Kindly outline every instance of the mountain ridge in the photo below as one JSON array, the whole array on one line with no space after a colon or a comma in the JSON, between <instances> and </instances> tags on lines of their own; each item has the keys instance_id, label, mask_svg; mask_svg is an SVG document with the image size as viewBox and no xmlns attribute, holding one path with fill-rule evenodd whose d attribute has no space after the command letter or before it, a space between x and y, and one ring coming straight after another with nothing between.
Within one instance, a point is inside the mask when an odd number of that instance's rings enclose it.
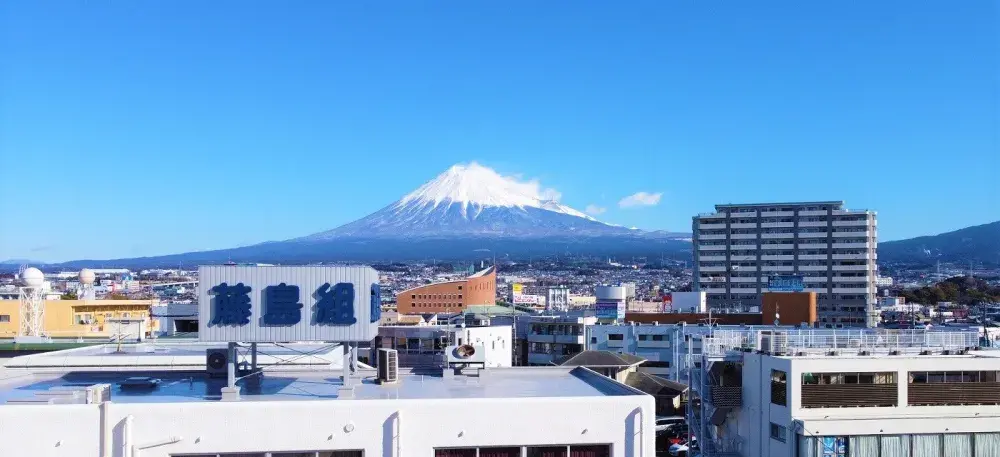
<instances>
[{"instance_id":1,"label":"mountain ridge","mask_svg":"<svg viewBox=\"0 0 1000 457\"><path fill-rule=\"evenodd\" d=\"M1000 266L1000 220L989 223L967 227L934 235L929 235L896 241L880 242L878 247L879 259L888 262L922 263L945 262L983 262Z\"/></svg>"}]
</instances>

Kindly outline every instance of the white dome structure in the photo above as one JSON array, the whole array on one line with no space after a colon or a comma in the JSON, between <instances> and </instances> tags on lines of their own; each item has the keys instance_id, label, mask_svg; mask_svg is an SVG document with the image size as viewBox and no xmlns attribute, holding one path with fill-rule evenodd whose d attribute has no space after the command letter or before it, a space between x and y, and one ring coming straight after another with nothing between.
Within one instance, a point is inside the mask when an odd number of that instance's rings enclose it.
<instances>
[{"instance_id":1,"label":"white dome structure","mask_svg":"<svg viewBox=\"0 0 1000 457\"><path fill-rule=\"evenodd\" d=\"M26 287L37 288L41 287L44 283L44 276L42 272L38 269L33 267L29 267L24 270L21 276L21 278Z\"/></svg>"},{"instance_id":2,"label":"white dome structure","mask_svg":"<svg viewBox=\"0 0 1000 457\"><path fill-rule=\"evenodd\" d=\"M84 285L91 285L95 282L96 276L94 272L90 269L84 268L79 273L79 282Z\"/></svg>"}]
</instances>

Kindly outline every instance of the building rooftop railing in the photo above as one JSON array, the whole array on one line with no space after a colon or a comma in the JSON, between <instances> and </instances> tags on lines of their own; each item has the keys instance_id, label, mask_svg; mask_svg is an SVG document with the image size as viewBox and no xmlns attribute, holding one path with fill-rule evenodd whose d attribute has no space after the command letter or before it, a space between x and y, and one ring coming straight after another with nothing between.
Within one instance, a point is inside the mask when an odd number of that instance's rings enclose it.
<instances>
[{"instance_id":1,"label":"building rooftop railing","mask_svg":"<svg viewBox=\"0 0 1000 457\"><path fill-rule=\"evenodd\" d=\"M978 330L869 329L789 329L787 330L720 330L703 339L703 352L710 357L724 357L736 351L747 350L760 351L776 354L795 355L799 353L817 353L841 350L876 353L895 351L902 353L914 353L928 350L933 351L957 351L979 346L979 335Z\"/></svg>"}]
</instances>

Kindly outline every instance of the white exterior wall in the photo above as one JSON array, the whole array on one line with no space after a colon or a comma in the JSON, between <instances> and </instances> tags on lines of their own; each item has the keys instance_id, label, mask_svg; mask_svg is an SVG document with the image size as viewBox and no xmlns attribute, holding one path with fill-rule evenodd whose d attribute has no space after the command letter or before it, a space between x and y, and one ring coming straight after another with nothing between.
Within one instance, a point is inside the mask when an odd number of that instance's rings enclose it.
<instances>
[{"instance_id":1,"label":"white exterior wall","mask_svg":"<svg viewBox=\"0 0 1000 457\"><path fill-rule=\"evenodd\" d=\"M511 367L513 358L512 326L490 326L488 327L471 327L457 330L456 333L461 334L464 343L483 347L485 351L486 361L486 367Z\"/></svg>"},{"instance_id":2,"label":"white exterior wall","mask_svg":"<svg viewBox=\"0 0 1000 457\"><path fill-rule=\"evenodd\" d=\"M144 449L131 457L167 457L172 454L361 449L367 457L433 457L434 448L515 445L576 444L611 444L614 457L654 457L654 399L646 395L623 396L567 398L472 399L194 402L108 404L109 457L124 457L123 444L142 446L179 438L177 442ZM99 456L101 414L99 405L61 405L57 406L0 406L0 456ZM122 443L125 417L132 415L131 443ZM462 410L475 414L453 414Z\"/></svg>"},{"instance_id":3,"label":"white exterior wall","mask_svg":"<svg viewBox=\"0 0 1000 457\"><path fill-rule=\"evenodd\" d=\"M671 298L671 309L687 312L703 313L707 312L707 293L703 291L699 292L670 292Z\"/></svg>"},{"instance_id":4,"label":"white exterior wall","mask_svg":"<svg viewBox=\"0 0 1000 457\"><path fill-rule=\"evenodd\" d=\"M908 373L924 371L1000 371L1000 358L988 357L953 356L805 357L775 357L746 352L743 365L743 408L733 414L739 433L747 439L744 445L745 456L796 456L796 434L815 436L930 434L1000 432L1000 406L907 406ZM822 373L827 372L897 372L898 407L801 408L801 381L803 373ZM771 368L787 372L787 407L770 404L770 372ZM769 426L771 422L787 427L787 440L784 444L771 439Z\"/></svg>"}]
</instances>

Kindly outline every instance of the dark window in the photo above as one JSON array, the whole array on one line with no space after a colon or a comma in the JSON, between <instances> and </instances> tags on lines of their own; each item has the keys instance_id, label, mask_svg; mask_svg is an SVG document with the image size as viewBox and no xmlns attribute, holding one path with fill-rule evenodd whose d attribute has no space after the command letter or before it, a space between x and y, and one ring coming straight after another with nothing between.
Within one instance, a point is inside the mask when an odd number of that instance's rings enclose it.
<instances>
[{"instance_id":1,"label":"dark window","mask_svg":"<svg viewBox=\"0 0 1000 457\"><path fill-rule=\"evenodd\" d=\"M647 341L648 339L648 335L642 334L644 335L638 335L638 340L641 341Z\"/></svg>"},{"instance_id":2,"label":"dark window","mask_svg":"<svg viewBox=\"0 0 1000 457\"><path fill-rule=\"evenodd\" d=\"M435 449L435 457L476 457L477 452L477 448L454 448L450 449Z\"/></svg>"},{"instance_id":3,"label":"dark window","mask_svg":"<svg viewBox=\"0 0 1000 457\"><path fill-rule=\"evenodd\" d=\"M10 321L10 315L0 315L0 323L9 323Z\"/></svg>"},{"instance_id":4,"label":"dark window","mask_svg":"<svg viewBox=\"0 0 1000 457\"><path fill-rule=\"evenodd\" d=\"M546 447L527 447L527 457L567 457L566 452L567 450L566 446L550 446Z\"/></svg>"},{"instance_id":5,"label":"dark window","mask_svg":"<svg viewBox=\"0 0 1000 457\"><path fill-rule=\"evenodd\" d=\"M459 285L458 288L458 290L462 290L463 288L463 286Z\"/></svg>"},{"instance_id":6,"label":"dark window","mask_svg":"<svg viewBox=\"0 0 1000 457\"><path fill-rule=\"evenodd\" d=\"M648 361L644 362L640 365L644 367L665 368L669 368L671 364L667 361Z\"/></svg>"},{"instance_id":7,"label":"dark window","mask_svg":"<svg viewBox=\"0 0 1000 457\"><path fill-rule=\"evenodd\" d=\"M786 442L787 428L774 423L770 423L770 437L775 440L782 442Z\"/></svg>"},{"instance_id":8,"label":"dark window","mask_svg":"<svg viewBox=\"0 0 1000 457\"><path fill-rule=\"evenodd\" d=\"M591 337L591 344L596 344L597 342L597 338L595 337Z\"/></svg>"},{"instance_id":9,"label":"dark window","mask_svg":"<svg viewBox=\"0 0 1000 457\"><path fill-rule=\"evenodd\" d=\"M479 448L479 457L521 457L521 447L485 447L483 448Z\"/></svg>"},{"instance_id":10,"label":"dark window","mask_svg":"<svg viewBox=\"0 0 1000 457\"><path fill-rule=\"evenodd\" d=\"M787 375L785 372L777 370L771 370L771 403L784 406L787 405Z\"/></svg>"},{"instance_id":11,"label":"dark window","mask_svg":"<svg viewBox=\"0 0 1000 457\"><path fill-rule=\"evenodd\" d=\"M613 341L623 341L623 334L609 334L608 336L608 340Z\"/></svg>"},{"instance_id":12,"label":"dark window","mask_svg":"<svg viewBox=\"0 0 1000 457\"><path fill-rule=\"evenodd\" d=\"M412 294L411 298L414 299L416 299L416 294Z\"/></svg>"},{"instance_id":13,"label":"dark window","mask_svg":"<svg viewBox=\"0 0 1000 457\"><path fill-rule=\"evenodd\" d=\"M652 335L652 340L655 341L663 341L664 339L664 335Z\"/></svg>"}]
</instances>

